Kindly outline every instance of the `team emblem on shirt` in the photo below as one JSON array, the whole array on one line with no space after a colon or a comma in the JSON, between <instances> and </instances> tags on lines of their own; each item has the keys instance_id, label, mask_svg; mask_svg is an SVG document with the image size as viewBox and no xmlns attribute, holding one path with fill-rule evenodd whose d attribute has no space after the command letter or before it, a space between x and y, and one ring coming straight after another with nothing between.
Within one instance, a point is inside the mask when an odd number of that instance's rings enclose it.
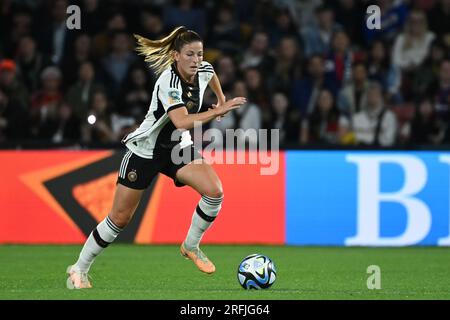
<instances>
[{"instance_id":1,"label":"team emblem on shirt","mask_svg":"<svg viewBox=\"0 0 450 320\"><path fill-rule=\"evenodd\" d=\"M136 170L133 170L129 172L127 176L129 181L131 182L135 182L137 179L137 175Z\"/></svg>"},{"instance_id":2,"label":"team emblem on shirt","mask_svg":"<svg viewBox=\"0 0 450 320\"><path fill-rule=\"evenodd\" d=\"M169 94L169 104L171 104L180 103L181 101L180 93L177 91L169 91L168 96Z\"/></svg>"},{"instance_id":3,"label":"team emblem on shirt","mask_svg":"<svg viewBox=\"0 0 450 320\"><path fill-rule=\"evenodd\" d=\"M193 108L195 104L191 101L188 101L186 105L187 109L192 109Z\"/></svg>"}]
</instances>

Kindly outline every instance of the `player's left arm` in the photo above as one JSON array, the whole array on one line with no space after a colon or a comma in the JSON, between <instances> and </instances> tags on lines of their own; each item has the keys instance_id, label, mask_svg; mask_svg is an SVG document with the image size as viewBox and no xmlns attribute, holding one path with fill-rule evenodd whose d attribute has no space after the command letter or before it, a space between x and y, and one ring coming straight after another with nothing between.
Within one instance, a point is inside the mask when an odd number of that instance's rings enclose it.
<instances>
[{"instance_id":1,"label":"player's left arm","mask_svg":"<svg viewBox=\"0 0 450 320\"><path fill-rule=\"evenodd\" d=\"M220 81L216 73L214 72L212 77L208 84L212 91L213 91L217 98L218 104L222 104L225 103L226 99L221 86Z\"/></svg>"},{"instance_id":2,"label":"player's left arm","mask_svg":"<svg viewBox=\"0 0 450 320\"><path fill-rule=\"evenodd\" d=\"M217 104L212 107L215 108L220 105L224 104L226 102L226 98L222 90L221 84L219 79L216 73L214 72L212 77L208 84L212 91L213 91L217 98ZM221 121L219 120L224 116L220 116L216 118L217 121Z\"/></svg>"}]
</instances>

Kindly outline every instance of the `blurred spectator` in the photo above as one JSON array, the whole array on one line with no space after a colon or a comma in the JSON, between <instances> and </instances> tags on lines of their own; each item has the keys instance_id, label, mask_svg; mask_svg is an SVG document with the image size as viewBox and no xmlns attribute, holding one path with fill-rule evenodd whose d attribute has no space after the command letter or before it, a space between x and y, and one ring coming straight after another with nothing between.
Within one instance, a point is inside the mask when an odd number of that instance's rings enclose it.
<instances>
[{"instance_id":1,"label":"blurred spectator","mask_svg":"<svg viewBox=\"0 0 450 320\"><path fill-rule=\"evenodd\" d=\"M405 31L397 36L394 45L392 55L392 61L394 65L407 72L414 71L425 59L430 46L435 36L432 32L428 31L426 16L423 11L414 10L410 13L405 26Z\"/></svg>"},{"instance_id":2,"label":"blurred spectator","mask_svg":"<svg viewBox=\"0 0 450 320\"><path fill-rule=\"evenodd\" d=\"M231 6L225 5L221 5L217 11L217 16L211 29L209 35L207 42L206 42L208 47L213 47L219 50L224 54L235 55L239 53L239 48L236 44L240 43L240 29L239 24L234 15L234 12Z\"/></svg>"},{"instance_id":3,"label":"blurred spectator","mask_svg":"<svg viewBox=\"0 0 450 320\"><path fill-rule=\"evenodd\" d=\"M115 97L120 91L121 86L122 86L131 66L136 60L136 56L131 49L131 40L128 34L124 32L117 32L113 37L111 53L101 60L102 74L102 79L107 89L107 92L110 97Z\"/></svg>"},{"instance_id":4,"label":"blurred spectator","mask_svg":"<svg viewBox=\"0 0 450 320\"><path fill-rule=\"evenodd\" d=\"M350 82L352 75L352 67L353 63L361 61L363 59L362 55L358 52L354 52L351 46L350 39L345 31L338 31L333 35L332 44L332 49L326 59L326 71L333 74L333 77L337 84L337 87L340 88L346 85L349 80Z\"/></svg>"},{"instance_id":5,"label":"blurred spectator","mask_svg":"<svg viewBox=\"0 0 450 320\"><path fill-rule=\"evenodd\" d=\"M39 128L41 123L45 122L48 115L54 114L57 107L62 101L63 94L61 90L62 76L61 71L56 66L49 66L44 69L41 74L41 84L42 86L40 90L35 92L31 98L31 107L30 111L31 121L31 134L35 137L39 137Z\"/></svg>"},{"instance_id":6,"label":"blurred spectator","mask_svg":"<svg viewBox=\"0 0 450 320\"><path fill-rule=\"evenodd\" d=\"M266 128L271 129L279 129L279 138L280 146L287 146L298 145L300 138L300 115L298 111L294 109L289 105L289 101L285 93L281 92L275 92L272 96L272 105L271 110L272 114L270 118L270 122L265 125Z\"/></svg>"},{"instance_id":7,"label":"blurred spectator","mask_svg":"<svg viewBox=\"0 0 450 320\"><path fill-rule=\"evenodd\" d=\"M120 106L117 109L120 114L134 118L136 123L142 122L148 110L151 99L151 84L146 70L139 67L134 67L129 74L129 78L126 82L125 88L122 94Z\"/></svg>"},{"instance_id":8,"label":"blurred spectator","mask_svg":"<svg viewBox=\"0 0 450 320\"><path fill-rule=\"evenodd\" d=\"M90 110L88 111L89 117L82 122L81 133L83 142L104 143L110 143L118 140L118 136L113 133L111 116L108 109L112 108L109 104L107 96L104 91L98 91L94 93Z\"/></svg>"},{"instance_id":9,"label":"blurred spectator","mask_svg":"<svg viewBox=\"0 0 450 320\"><path fill-rule=\"evenodd\" d=\"M219 121L213 121L211 124L211 128L220 129L224 135L227 129L241 129L245 131L249 129L254 129L253 134L246 134L240 131L236 132L237 138L237 145L242 146L247 143L251 146L257 147L258 137L258 131L261 127L262 123L261 112L259 106L249 101L237 109L231 111ZM233 90L233 96L240 96L244 97L248 96L247 88L245 82L241 80L235 82ZM219 147L219 142L215 143L216 147Z\"/></svg>"},{"instance_id":10,"label":"blurred spectator","mask_svg":"<svg viewBox=\"0 0 450 320\"><path fill-rule=\"evenodd\" d=\"M0 42L0 59L6 51L7 44L5 43L10 41L9 37L11 33L12 20L13 10L14 10L13 5L13 0L5 1L0 2L0 39L3 39ZM7 56L11 55L8 51Z\"/></svg>"},{"instance_id":11,"label":"blurred spectator","mask_svg":"<svg viewBox=\"0 0 450 320\"><path fill-rule=\"evenodd\" d=\"M50 64L50 60L37 49L36 45L36 41L30 36L24 36L19 42L16 58L19 76L21 81L27 88L28 92L32 92L38 89L39 81L40 74L43 69Z\"/></svg>"},{"instance_id":12,"label":"blurred spectator","mask_svg":"<svg viewBox=\"0 0 450 320\"><path fill-rule=\"evenodd\" d=\"M51 19L43 30L40 36L39 43L44 51L50 58L54 64L60 64L63 58L70 52L70 48L75 31L69 30L66 25L67 14L66 11L70 3L66 0L55 0L48 2L48 9L51 14Z\"/></svg>"},{"instance_id":13,"label":"blurred spectator","mask_svg":"<svg viewBox=\"0 0 450 320\"><path fill-rule=\"evenodd\" d=\"M365 38L367 44L371 44L375 40L381 40L386 42L391 43L394 39L402 30L405 22L408 15L409 11L408 7L404 0L378 0L373 4L379 5L381 12L381 29L370 29L366 27L364 28ZM371 2L366 5L372 4Z\"/></svg>"},{"instance_id":14,"label":"blurred spectator","mask_svg":"<svg viewBox=\"0 0 450 320\"><path fill-rule=\"evenodd\" d=\"M295 20L299 22L299 28L302 29L307 26L308 26L317 22L315 18L314 14L317 8L322 5L326 1L320 0L272 0L276 6L280 8L287 8Z\"/></svg>"},{"instance_id":15,"label":"blurred spectator","mask_svg":"<svg viewBox=\"0 0 450 320\"><path fill-rule=\"evenodd\" d=\"M237 76L236 73L237 73L236 66L235 62L231 56L227 55L222 55L217 59L215 66L215 71L220 80L224 92L231 91L235 80Z\"/></svg>"},{"instance_id":16,"label":"blurred spectator","mask_svg":"<svg viewBox=\"0 0 450 320\"><path fill-rule=\"evenodd\" d=\"M365 16L362 1L354 0L338 0L336 1L330 1L334 11L335 15L335 19L338 24L341 25L346 32L349 36L353 43L360 45L364 45L363 32L364 18Z\"/></svg>"},{"instance_id":17,"label":"blurred spectator","mask_svg":"<svg viewBox=\"0 0 450 320\"><path fill-rule=\"evenodd\" d=\"M300 43L301 39L296 23L293 19L291 14L288 9L284 8L279 10L275 13L273 26L270 27L269 36L270 41L270 46L274 47L278 46L280 41L284 38L294 38L297 43Z\"/></svg>"},{"instance_id":18,"label":"blurred spectator","mask_svg":"<svg viewBox=\"0 0 450 320\"><path fill-rule=\"evenodd\" d=\"M105 10L101 6L101 0L82 0L81 11L82 30L88 34L91 37L101 32L105 18L104 14Z\"/></svg>"},{"instance_id":19,"label":"blurred spectator","mask_svg":"<svg viewBox=\"0 0 450 320\"><path fill-rule=\"evenodd\" d=\"M430 12L429 10L428 18L431 30L444 41L450 49L450 0L437 0L435 7Z\"/></svg>"},{"instance_id":20,"label":"blurred spectator","mask_svg":"<svg viewBox=\"0 0 450 320\"><path fill-rule=\"evenodd\" d=\"M245 71L244 75L248 93L247 97L249 101L254 103L258 105L261 109L263 113L263 119L266 120L269 112L270 102L269 93L261 73L257 68L250 68Z\"/></svg>"},{"instance_id":21,"label":"blurred spectator","mask_svg":"<svg viewBox=\"0 0 450 320\"><path fill-rule=\"evenodd\" d=\"M149 39L161 39L165 34L164 25L162 19L162 13L156 7L151 9L146 9L141 12L140 17L140 21L142 30L139 34Z\"/></svg>"},{"instance_id":22,"label":"blurred spectator","mask_svg":"<svg viewBox=\"0 0 450 320\"><path fill-rule=\"evenodd\" d=\"M427 98L423 98L417 105L415 115L412 121L404 127L403 134L408 139L410 144L416 145L431 144L436 145L442 142L444 137L445 129L444 125L437 117L431 100Z\"/></svg>"},{"instance_id":23,"label":"blurred spectator","mask_svg":"<svg viewBox=\"0 0 450 320\"><path fill-rule=\"evenodd\" d=\"M93 61L92 46L92 41L89 35L85 33L78 35L74 42L73 48L70 53L63 58L61 69L65 77L65 85L70 86L76 82L78 75L78 71L82 63L89 61Z\"/></svg>"},{"instance_id":24,"label":"blurred spectator","mask_svg":"<svg viewBox=\"0 0 450 320\"><path fill-rule=\"evenodd\" d=\"M334 144L338 142L338 130L339 112L336 106L334 96L328 89L322 89L319 94L316 105L313 112L302 122L301 131L301 143L304 144L310 143L311 144Z\"/></svg>"},{"instance_id":25,"label":"blurred spectator","mask_svg":"<svg viewBox=\"0 0 450 320\"><path fill-rule=\"evenodd\" d=\"M307 57L315 54L324 55L328 54L330 50L333 34L342 28L335 22L333 10L329 7L324 5L317 8L315 12L316 17L317 21L317 25L311 25L305 28L303 32L304 52Z\"/></svg>"},{"instance_id":26,"label":"blurred spectator","mask_svg":"<svg viewBox=\"0 0 450 320\"><path fill-rule=\"evenodd\" d=\"M57 130L51 139L56 143L61 142L79 142L81 138L81 120L74 114L71 106L66 103L62 103L59 108L59 121L58 125Z\"/></svg>"},{"instance_id":27,"label":"blurred spectator","mask_svg":"<svg viewBox=\"0 0 450 320\"><path fill-rule=\"evenodd\" d=\"M67 103L62 102L61 104L50 104L46 116L41 122L39 126L39 139L51 141L55 143L68 142L77 142L80 138L80 119L73 114L72 109Z\"/></svg>"},{"instance_id":28,"label":"blurred spectator","mask_svg":"<svg viewBox=\"0 0 450 320\"><path fill-rule=\"evenodd\" d=\"M434 7L436 4L435 2L438 0L414 0L409 3L409 4L411 8L416 9L427 11Z\"/></svg>"},{"instance_id":29,"label":"blurred spectator","mask_svg":"<svg viewBox=\"0 0 450 320\"><path fill-rule=\"evenodd\" d=\"M29 95L28 91L25 86L21 83L17 77L17 67L14 61L9 59L0 60L0 89L2 89L4 93L6 93L11 100L17 100L21 105L26 106L29 104Z\"/></svg>"},{"instance_id":30,"label":"blurred spectator","mask_svg":"<svg viewBox=\"0 0 450 320\"><path fill-rule=\"evenodd\" d=\"M4 33L1 39L0 44L7 56L13 56L19 42L22 37L32 35L33 21L32 15L30 11L24 8L20 9L21 10L12 11L12 20L10 25L5 26ZM8 21L8 19L5 20Z\"/></svg>"},{"instance_id":31,"label":"blurred spectator","mask_svg":"<svg viewBox=\"0 0 450 320\"><path fill-rule=\"evenodd\" d=\"M309 115L313 110L316 104L318 95L321 90L325 88L332 92L334 96L337 91L336 83L330 74L325 73L325 63L322 57L318 55L313 55L308 60L308 74L299 80L294 81L291 93L291 99L294 105L302 115Z\"/></svg>"},{"instance_id":32,"label":"blurred spectator","mask_svg":"<svg viewBox=\"0 0 450 320\"><path fill-rule=\"evenodd\" d=\"M28 138L28 127L29 129L28 120L28 113L24 107L19 101L12 99L0 88L0 143L11 141L16 141L20 139L24 139Z\"/></svg>"},{"instance_id":33,"label":"blurred spectator","mask_svg":"<svg viewBox=\"0 0 450 320\"><path fill-rule=\"evenodd\" d=\"M431 45L427 56L424 62L417 69L414 73L413 81L412 86L412 92L414 93L414 97L422 97L426 95L432 96L432 92L433 86L438 82L441 63L445 58L446 49L444 44L440 40L435 39Z\"/></svg>"},{"instance_id":34,"label":"blurred spectator","mask_svg":"<svg viewBox=\"0 0 450 320\"><path fill-rule=\"evenodd\" d=\"M95 81L95 71L94 67L92 63L88 61L83 62L79 68L78 75L78 81L70 87L66 95L66 100L73 110L72 112L80 119L85 120L87 117L87 113L93 97L93 93L102 89L102 86Z\"/></svg>"},{"instance_id":35,"label":"blurred spectator","mask_svg":"<svg viewBox=\"0 0 450 320\"><path fill-rule=\"evenodd\" d=\"M354 65L353 68L353 72L352 81L348 84L339 92L337 105L338 105L340 111L348 115L352 115L358 112L360 112L367 103L367 95L369 87L369 82L365 65L361 62Z\"/></svg>"},{"instance_id":36,"label":"blurred spectator","mask_svg":"<svg viewBox=\"0 0 450 320\"><path fill-rule=\"evenodd\" d=\"M159 39L181 23L201 33L205 40L205 60L213 64L227 98L231 97L238 78L243 78L247 87L249 104L258 105L263 128L280 128L282 144L294 146L300 142L300 126L304 131L313 119L322 124L313 126L323 128L324 119L318 116L319 105L326 109L327 96L323 91L330 91L332 100L351 115L348 128L351 137L353 121L357 113L365 120L375 122L373 112L366 115L356 110L367 108L368 80L381 83L387 105L392 105L400 126L412 119L412 102L422 96L433 102L434 117L447 126L450 122L449 80L447 63L450 41L449 15L450 0L377 0L373 1L339 0L328 1L316 0L227 0L220 2L208 0L147 0L143 1L103 0L7 0L0 3L0 87L11 105L28 110L30 137L63 142L76 121L63 119L80 118L84 128L93 104L94 92L105 90L106 110L99 125L89 125L91 142L117 141L140 121L147 111L155 74L142 66L144 62L133 50L132 33L141 34L151 39ZM66 8L70 3L81 6L81 31L68 30L64 25L67 17ZM381 30L368 30L365 26L366 9L371 3L381 7ZM211 90L206 89L202 110L217 102ZM436 143L450 143L450 129L447 135ZM429 17L430 31L426 28L424 13ZM308 129L310 143L317 141ZM322 54L311 54L308 50Z\"/></svg>"},{"instance_id":37,"label":"blurred spectator","mask_svg":"<svg viewBox=\"0 0 450 320\"><path fill-rule=\"evenodd\" d=\"M436 108L437 116L443 121L448 124L450 124L450 59L446 59L441 62L439 73L439 81L435 90L434 89L434 94L436 101Z\"/></svg>"},{"instance_id":38,"label":"blurred spectator","mask_svg":"<svg viewBox=\"0 0 450 320\"><path fill-rule=\"evenodd\" d=\"M193 0L174 0L174 5L165 6L164 15L164 22L167 28L171 30L179 26L184 26L196 32L201 36L204 37L206 33L206 14L204 9L200 7L194 7Z\"/></svg>"},{"instance_id":39,"label":"blurred spectator","mask_svg":"<svg viewBox=\"0 0 450 320\"><path fill-rule=\"evenodd\" d=\"M255 1L253 0L242 0L238 1L232 1L234 2L235 10L236 10L238 19L242 24L247 26L251 24L255 23Z\"/></svg>"},{"instance_id":40,"label":"blurred spectator","mask_svg":"<svg viewBox=\"0 0 450 320\"><path fill-rule=\"evenodd\" d=\"M126 32L127 28L127 22L124 16L119 12L113 12L107 19L106 24L106 28L102 32L98 33L94 36L92 46L92 50L94 54L94 59L99 60L106 56L110 52L112 40L115 34L119 32Z\"/></svg>"},{"instance_id":41,"label":"blurred spectator","mask_svg":"<svg viewBox=\"0 0 450 320\"><path fill-rule=\"evenodd\" d=\"M391 101L395 104L401 103L402 99L400 91L401 83L401 74L400 69L391 64L389 52L386 51L385 44L381 41L377 40L372 43L370 50L367 64L368 72L368 76L370 80L379 82L382 86L387 95L387 101Z\"/></svg>"},{"instance_id":42,"label":"blurred spectator","mask_svg":"<svg viewBox=\"0 0 450 320\"><path fill-rule=\"evenodd\" d=\"M385 147L393 146L396 138L397 124L396 117L394 113L385 107L383 100L382 88L380 84L374 82L370 84L367 96L367 105L359 112L349 117L341 116L339 122L339 133L341 142L347 144L352 142L361 145L376 147L380 146Z\"/></svg>"},{"instance_id":43,"label":"blurred spectator","mask_svg":"<svg viewBox=\"0 0 450 320\"><path fill-rule=\"evenodd\" d=\"M247 68L254 67L268 67L268 43L269 45L268 38L268 34L262 31L258 31L253 34L251 39L249 47L243 52L242 57L242 61L240 67L242 70Z\"/></svg>"},{"instance_id":44,"label":"blurred spectator","mask_svg":"<svg viewBox=\"0 0 450 320\"><path fill-rule=\"evenodd\" d=\"M268 83L272 91L283 91L288 94L291 91L294 80L299 79L301 74L302 59L298 42L295 37L285 37L280 40L277 50L275 64L267 80Z\"/></svg>"}]
</instances>

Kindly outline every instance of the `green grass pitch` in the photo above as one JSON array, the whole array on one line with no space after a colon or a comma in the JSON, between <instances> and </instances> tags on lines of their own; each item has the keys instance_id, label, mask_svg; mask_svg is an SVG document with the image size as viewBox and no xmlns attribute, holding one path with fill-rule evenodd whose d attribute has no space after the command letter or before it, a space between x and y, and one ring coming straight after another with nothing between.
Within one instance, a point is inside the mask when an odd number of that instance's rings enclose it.
<instances>
[{"instance_id":1,"label":"green grass pitch","mask_svg":"<svg viewBox=\"0 0 450 320\"><path fill-rule=\"evenodd\" d=\"M245 299L284 299L445 299L450 299L450 249L426 247L388 248L299 247L283 246L202 246L204 250L216 265L217 271L212 275L205 275L198 271L192 263L180 256L178 246L149 246L113 244L99 256L91 271L94 288L87 290L69 290L65 288L66 277L65 268L75 261L82 246L30 246L8 245L0 246L0 299L147 299L151 300L214 299L226 300ZM241 260L250 253L261 253L270 256L277 267L278 279L269 290L243 290L237 282L236 270ZM367 290L368 265L378 265L381 269L381 290Z\"/></svg>"}]
</instances>

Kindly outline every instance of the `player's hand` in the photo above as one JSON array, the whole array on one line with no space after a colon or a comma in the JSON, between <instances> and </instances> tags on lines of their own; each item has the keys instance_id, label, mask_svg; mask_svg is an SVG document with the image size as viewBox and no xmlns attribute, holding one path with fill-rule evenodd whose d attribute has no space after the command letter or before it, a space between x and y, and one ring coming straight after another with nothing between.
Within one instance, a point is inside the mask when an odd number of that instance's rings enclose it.
<instances>
[{"instance_id":1,"label":"player's hand","mask_svg":"<svg viewBox=\"0 0 450 320\"><path fill-rule=\"evenodd\" d=\"M242 105L246 103L247 101L245 97L236 97L234 98L229 100L222 104L213 105L213 109L214 109L218 117L222 117L223 116L230 111L238 108Z\"/></svg>"},{"instance_id":2,"label":"player's hand","mask_svg":"<svg viewBox=\"0 0 450 320\"><path fill-rule=\"evenodd\" d=\"M217 103L219 104L212 104L212 109L218 108L217 107L221 104ZM221 121L222 116L217 116L216 119L217 121Z\"/></svg>"},{"instance_id":3,"label":"player's hand","mask_svg":"<svg viewBox=\"0 0 450 320\"><path fill-rule=\"evenodd\" d=\"M223 103L225 103L225 99L223 102L217 102L217 104L212 104L212 109L216 109L218 107L222 106ZM216 121L219 121L220 122L222 117L224 116L222 115L223 116L218 116L216 117Z\"/></svg>"},{"instance_id":4,"label":"player's hand","mask_svg":"<svg viewBox=\"0 0 450 320\"><path fill-rule=\"evenodd\" d=\"M212 107L213 109L216 108L221 105L226 102L226 98L224 95L220 97L218 97L218 101L217 104L213 104ZM223 116L220 116L216 117L216 120L220 122L222 117Z\"/></svg>"}]
</instances>

